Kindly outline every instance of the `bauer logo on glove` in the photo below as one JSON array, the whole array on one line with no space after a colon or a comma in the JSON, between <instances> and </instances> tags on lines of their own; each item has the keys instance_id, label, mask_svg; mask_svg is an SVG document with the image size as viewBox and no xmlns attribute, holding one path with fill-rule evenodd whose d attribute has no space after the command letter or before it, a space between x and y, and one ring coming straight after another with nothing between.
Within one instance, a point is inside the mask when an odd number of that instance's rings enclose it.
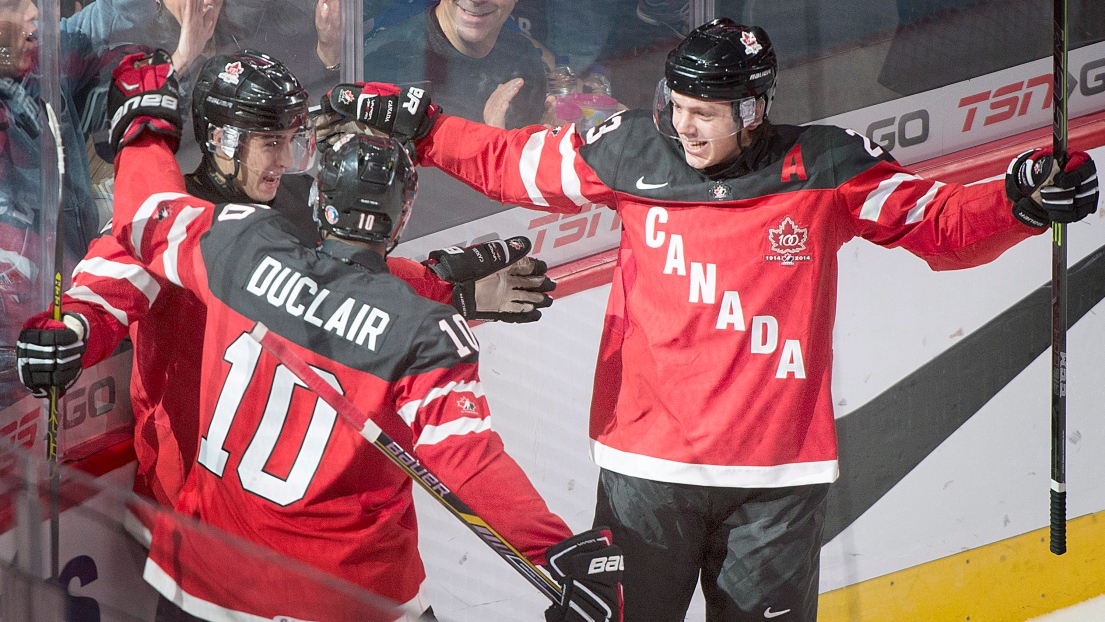
<instances>
[{"instance_id":1,"label":"bauer logo on glove","mask_svg":"<svg viewBox=\"0 0 1105 622\"><path fill-rule=\"evenodd\" d=\"M166 136L171 148L175 151L179 145L182 128L182 120L179 103L179 88L169 54L161 49L148 53L137 53L126 56L113 71L113 82L109 91L107 110L111 120L109 145L114 154L146 131Z\"/></svg>"}]
</instances>

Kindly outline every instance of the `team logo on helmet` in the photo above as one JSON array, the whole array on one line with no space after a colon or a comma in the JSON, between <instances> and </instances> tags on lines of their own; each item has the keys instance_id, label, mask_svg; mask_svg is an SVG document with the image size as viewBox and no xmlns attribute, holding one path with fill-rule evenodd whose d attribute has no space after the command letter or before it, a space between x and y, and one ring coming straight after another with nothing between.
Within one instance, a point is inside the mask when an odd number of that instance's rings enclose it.
<instances>
[{"instance_id":1,"label":"team logo on helmet","mask_svg":"<svg viewBox=\"0 0 1105 622\"><path fill-rule=\"evenodd\" d=\"M333 225L337 223L339 219L339 215L337 210L332 206L326 206L324 209L324 216L329 224Z\"/></svg>"},{"instance_id":2,"label":"team logo on helmet","mask_svg":"<svg viewBox=\"0 0 1105 622\"><path fill-rule=\"evenodd\" d=\"M236 61L227 64L219 75L220 79L228 83L235 84L239 84L239 79L243 71L243 67L241 61Z\"/></svg>"},{"instance_id":3,"label":"team logo on helmet","mask_svg":"<svg viewBox=\"0 0 1105 622\"><path fill-rule=\"evenodd\" d=\"M749 31L743 31L741 35L741 41L744 46L747 55L752 56L759 53L763 49L762 46L758 41L754 33Z\"/></svg>"},{"instance_id":4,"label":"team logo on helmet","mask_svg":"<svg viewBox=\"0 0 1105 622\"><path fill-rule=\"evenodd\" d=\"M723 183L719 182L712 188L711 193L714 199L720 201L729 199L732 194L730 187Z\"/></svg>"},{"instance_id":5,"label":"team logo on helmet","mask_svg":"<svg viewBox=\"0 0 1105 622\"><path fill-rule=\"evenodd\" d=\"M766 261L779 261L781 265L792 266L798 261L811 261L811 255L801 253L806 250L806 245L808 238L808 228L799 227L788 215L783 220L777 229L769 229L767 235L773 254L765 256Z\"/></svg>"},{"instance_id":6,"label":"team logo on helmet","mask_svg":"<svg viewBox=\"0 0 1105 622\"><path fill-rule=\"evenodd\" d=\"M354 96L351 90L347 89L340 89L338 96L338 102L345 104L351 104L354 100Z\"/></svg>"}]
</instances>

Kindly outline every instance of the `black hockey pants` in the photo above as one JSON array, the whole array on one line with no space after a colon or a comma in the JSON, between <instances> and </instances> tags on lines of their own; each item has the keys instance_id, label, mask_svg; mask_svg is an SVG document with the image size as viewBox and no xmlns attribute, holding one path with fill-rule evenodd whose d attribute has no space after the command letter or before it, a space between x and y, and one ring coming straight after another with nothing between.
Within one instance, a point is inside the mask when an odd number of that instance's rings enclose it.
<instances>
[{"instance_id":1,"label":"black hockey pants","mask_svg":"<svg viewBox=\"0 0 1105 622\"><path fill-rule=\"evenodd\" d=\"M819 563L827 484L781 488L751 489L721 488L666 483L627 476L603 469L600 474L594 525L611 527L615 543L622 548L625 556L624 592L625 622L682 622L699 580L706 599L706 622L737 622L773 620L780 622L815 622L817 614Z\"/></svg>"}]
</instances>

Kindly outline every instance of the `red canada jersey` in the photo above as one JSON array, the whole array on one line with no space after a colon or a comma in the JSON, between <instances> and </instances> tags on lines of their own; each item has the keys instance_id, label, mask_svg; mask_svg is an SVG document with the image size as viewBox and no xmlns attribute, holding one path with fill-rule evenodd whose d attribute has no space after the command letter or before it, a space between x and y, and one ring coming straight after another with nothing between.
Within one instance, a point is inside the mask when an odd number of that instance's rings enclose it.
<instances>
[{"instance_id":1,"label":"red canada jersey","mask_svg":"<svg viewBox=\"0 0 1105 622\"><path fill-rule=\"evenodd\" d=\"M417 549L417 533L410 479L246 334L259 321L282 338L324 378L373 419L531 561L542 564L545 548L571 535L564 522L551 513L490 426L487 404L477 372L478 343L454 308L419 297L409 285L389 274L379 254L333 241L311 249L296 239L290 221L263 206L228 204L221 208L186 194L172 154L157 138L144 137L123 150L117 162L114 234L126 250L167 283L192 291L207 309L199 391L199 441L196 461L175 508L233 535L303 562L401 604L416 601L425 574ZM332 603L289 592L289 582L226 582L228 563L233 575L234 552L160 523L153 535L144 578L192 615L229 620L244 613L265 618L344 619L356 616Z\"/></svg>"},{"instance_id":2,"label":"red canada jersey","mask_svg":"<svg viewBox=\"0 0 1105 622\"><path fill-rule=\"evenodd\" d=\"M759 162L738 174L708 176L687 164L677 142L658 133L648 112L629 110L582 135L572 126L505 131L443 115L419 147L420 162L438 167L496 200L553 212L574 212L590 202L616 210L624 226L605 321L591 406L592 454L598 466L631 476L684 484L758 488L833 482L839 473L830 380L837 281L837 250L857 235L886 247L904 247L939 270L981 265L1037 231L1015 221L1000 181L967 187L923 179L898 165L883 149L853 131L827 126L776 126L759 147Z\"/></svg>"},{"instance_id":3,"label":"red canada jersey","mask_svg":"<svg viewBox=\"0 0 1105 622\"><path fill-rule=\"evenodd\" d=\"M206 309L203 303L190 291L171 285L132 258L111 234L94 239L84 259L74 269L71 289L63 296L63 309L83 315L90 327L83 364L86 368L110 356L129 332L134 348L130 393L135 423L134 446L138 464L133 491L171 508L197 456L200 368ZM317 242L317 228L309 216L308 181L304 176L285 176L273 207L294 220L297 235L306 242ZM390 258L387 265L394 275L411 284L420 295L447 304L451 299L452 285L440 279L428 267L405 258ZM187 190L195 196L214 201L213 191L201 184L190 183ZM140 516L145 526L131 525L132 529L144 532L149 526L148 520ZM139 537L148 542L149 533L138 533Z\"/></svg>"}]
</instances>

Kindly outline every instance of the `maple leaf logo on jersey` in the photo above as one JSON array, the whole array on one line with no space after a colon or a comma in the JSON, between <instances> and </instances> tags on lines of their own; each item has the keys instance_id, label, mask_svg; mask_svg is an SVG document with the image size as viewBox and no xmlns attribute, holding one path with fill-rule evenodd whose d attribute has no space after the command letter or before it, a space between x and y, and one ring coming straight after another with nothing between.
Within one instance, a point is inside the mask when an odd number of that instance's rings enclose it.
<instances>
[{"instance_id":1,"label":"maple leaf logo on jersey","mask_svg":"<svg viewBox=\"0 0 1105 622\"><path fill-rule=\"evenodd\" d=\"M745 30L741 35L741 42L744 46L747 55L751 56L757 54L762 50L762 46L758 41L754 33Z\"/></svg>"},{"instance_id":2,"label":"maple leaf logo on jersey","mask_svg":"<svg viewBox=\"0 0 1105 622\"><path fill-rule=\"evenodd\" d=\"M792 266L798 261L810 261L812 256L800 254L805 250L808 237L808 229L800 227L790 217L786 216L777 229L768 229L768 237L773 255L768 255L764 258L769 261L780 261L781 265Z\"/></svg>"},{"instance_id":3,"label":"maple leaf logo on jersey","mask_svg":"<svg viewBox=\"0 0 1105 622\"><path fill-rule=\"evenodd\" d=\"M476 412L476 407L475 403L470 400L466 397L461 397L456 402L458 406L462 411L467 412Z\"/></svg>"},{"instance_id":4,"label":"maple leaf logo on jersey","mask_svg":"<svg viewBox=\"0 0 1105 622\"><path fill-rule=\"evenodd\" d=\"M228 83L235 84L239 84L239 78L243 72L243 67L240 61L237 61L227 64L219 75L220 79Z\"/></svg>"}]
</instances>

